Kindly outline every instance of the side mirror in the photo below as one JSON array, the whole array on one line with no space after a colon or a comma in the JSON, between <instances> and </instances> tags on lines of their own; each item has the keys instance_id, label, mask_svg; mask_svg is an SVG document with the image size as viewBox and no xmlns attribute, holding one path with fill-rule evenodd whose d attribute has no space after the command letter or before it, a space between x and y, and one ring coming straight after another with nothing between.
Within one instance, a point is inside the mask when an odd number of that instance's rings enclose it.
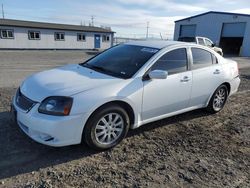
<instances>
[{"instance_id":1,"label":"side mirror","mask_svg":"<svg viewBox=\"0 0 250 188\"><path fill-rule=\"evenodd\" d=\"M168 72L167 71L159 70L154 70L150 72L148 73L150 74L148 74L151 79L166 79L168 75Z\"/></svg>"},{"instance_id":2,"label":"side mirror","mask_svg":"<svg viewBox=\"0 0 250 188\"><path fill-rule=\"evenodd\" d=\"M211 46L214 47L216 46L213 42Z\"/></svg>"}]
</instances>

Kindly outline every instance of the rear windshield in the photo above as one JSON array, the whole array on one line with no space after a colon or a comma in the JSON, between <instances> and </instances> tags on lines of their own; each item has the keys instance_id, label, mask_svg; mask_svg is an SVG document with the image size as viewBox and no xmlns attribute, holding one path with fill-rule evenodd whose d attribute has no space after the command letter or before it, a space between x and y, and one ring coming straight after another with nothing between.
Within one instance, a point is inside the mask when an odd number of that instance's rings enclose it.
<instances>
[{"instance_id":1,"label":"rear windshield","mask_svg":"<svg viewBox=\"0 0 250 188\"><path fill-rule=\"evenodd\" d=\"M126 79L126 78L130 78L149 60L153 55L159 51L159 49L141 46L123 44L114 47L102 53L91 59L85 63L81 64L81 65L94 70L100 72L113 76Z\"/></svg>"},{"instance_id":2,"label":"rear windshield","mask_svg":"<svg viewBox=\"0 0 250 188\"><path fill-rule=\"evenodd\" d=\"M179 41L186 42L195 42L195 38L193 37L181 37L177 40Z\"/></svg>"}]
</instances>

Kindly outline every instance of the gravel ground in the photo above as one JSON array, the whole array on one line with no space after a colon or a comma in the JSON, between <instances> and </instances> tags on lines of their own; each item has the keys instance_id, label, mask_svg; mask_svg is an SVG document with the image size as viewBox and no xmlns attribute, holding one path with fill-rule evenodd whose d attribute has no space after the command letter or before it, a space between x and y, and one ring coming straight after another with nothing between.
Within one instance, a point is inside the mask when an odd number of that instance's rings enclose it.
<instances>
[{"instance_id":1,"label":"gravel ground","mask_svg":"<svg viewBox=\"0 0 250 188\"><path fill-rule=\"evenodd\" d=\"M16 87L28 76L34 73L60 66L67 64L71 64L83 62L92 56L89 51L87 54L85 51L48 51L0 51L0 68L1 66L0 73L0 87Z\"/></svg>"},{"instance_id":2,"label":"gravel ground","mask_svg":"<svg viewBox=\"0 0 250 188\"><path fill-rule=\"evenodd\" d=\"M11 121L11 117L8 111L11 98L14 92L17 82L7 87L0 86L0 187L246 187L250 187L250 71L249 67L245 66L241 71L241 83L239 92L231 97L223 111L214 115L209 114L201 109L145 125L135 130L131 130L125 140L112 150L101 152L95 152L83 145L79 145L59 148L54 148L35 143L20 131L16 124ZM71 58L66 53L59 52L65 56L64 62L68 62ZM73 61L82 60L80 52L73 52L79 55ZM30 73L24 71L19 77ZM41 52L43 61L45 51ZM4 79L1 72L1 79Z\"/></svg>"}]
</instances>

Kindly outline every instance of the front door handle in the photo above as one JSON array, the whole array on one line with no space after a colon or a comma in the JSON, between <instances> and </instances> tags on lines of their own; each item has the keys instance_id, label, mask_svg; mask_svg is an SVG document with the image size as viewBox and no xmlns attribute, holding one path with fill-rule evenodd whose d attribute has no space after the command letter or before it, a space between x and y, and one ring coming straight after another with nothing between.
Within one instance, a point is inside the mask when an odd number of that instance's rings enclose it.
<instances>
[{"instance_id":1,"label":"front door handle","mask_svg":"<svg viewBox=\"0 0 250 188\"><path fill-rule=\"evenodd\" d=\"M212 73L215 74L220 74L220 70L218 69L217 69Z\"/></svg>"},{"instance_id":2,"label":"front door handle","mask_svg":"<svg viewBox=\"0 0 250 188\"><path fill-rule=\"evenodd\" d=\"M182 80L181 78L181 82L187 82L191 79L187 76L184 76Z\"/></svg>"}]
</instances>

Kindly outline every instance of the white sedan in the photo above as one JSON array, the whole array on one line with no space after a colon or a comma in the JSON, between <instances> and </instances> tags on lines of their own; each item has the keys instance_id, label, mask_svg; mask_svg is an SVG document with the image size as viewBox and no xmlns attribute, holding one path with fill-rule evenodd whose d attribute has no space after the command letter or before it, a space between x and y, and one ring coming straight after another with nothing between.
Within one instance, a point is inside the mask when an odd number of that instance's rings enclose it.
<instances>
[{"instance_id":1,"label":"white sedan","mask_svg":"<svg viewBox=\"0 0 250 188\"><path fill-rule=\"evenodd\" d=\"M81 64L73 64L35 74L27 78L22 84L13 98L12 108L19 126L31 138L40 143L52 146L62 146L78 144L84 141L91 147L95 149L108 149L118 144L126 135L129 129L133 129L147 123L200 108L205 108L213 113L219 112L224 106L229 96L237 91L240 83L237 62L225 59L209 48L199 45L179 42L159 41L141 41L139 42L132 42L115 46L87 61Z\"/></svg>"}]
</instances>

